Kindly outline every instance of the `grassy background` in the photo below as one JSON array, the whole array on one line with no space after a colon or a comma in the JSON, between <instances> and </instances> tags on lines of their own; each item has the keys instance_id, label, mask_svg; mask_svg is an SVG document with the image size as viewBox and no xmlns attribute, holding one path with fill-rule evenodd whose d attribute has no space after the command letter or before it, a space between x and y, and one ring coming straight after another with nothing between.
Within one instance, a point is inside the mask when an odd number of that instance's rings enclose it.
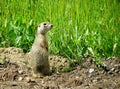
<instances>
[{"instance_id":1,"label":"grassy background","mask_svg":"<svg viewBox=\"0 0 120 89\"><path fill-rule=\"evenodd\" d=\"M46 21L50 21L54 26L53 30L51 30L48 34L49 44L50 54L58 54L71 58L79 59L85 57L95 57L93 58L111 57L115 56L116 57L120 57L120 1L118 0L0 0L0 47L6 47L13 46L21 48L25 51L29 51L34 40L35 32L36 34L37 25L41 22Z\"/></svg>"}]
</instances>

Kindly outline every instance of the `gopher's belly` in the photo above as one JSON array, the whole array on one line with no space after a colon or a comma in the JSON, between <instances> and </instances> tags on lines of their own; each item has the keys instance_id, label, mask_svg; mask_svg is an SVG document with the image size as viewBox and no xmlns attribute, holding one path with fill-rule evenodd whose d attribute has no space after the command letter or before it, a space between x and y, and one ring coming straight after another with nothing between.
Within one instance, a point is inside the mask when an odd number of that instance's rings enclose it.
<instances>
[{"instance_id":1,"label":"gopher's belly","mask_svg":"<svg viewBox=\"0 0 120 89\"><path fill-rule=\"evenodd\" d=\"M35 65L39 66L40 65L44 65L48 60L48 53L46 49L42 48L38 47L40 48L36 47L33 47L30 53L31 55L31 63L34 62L35 62Z\"/></svg>"}]
</instances>

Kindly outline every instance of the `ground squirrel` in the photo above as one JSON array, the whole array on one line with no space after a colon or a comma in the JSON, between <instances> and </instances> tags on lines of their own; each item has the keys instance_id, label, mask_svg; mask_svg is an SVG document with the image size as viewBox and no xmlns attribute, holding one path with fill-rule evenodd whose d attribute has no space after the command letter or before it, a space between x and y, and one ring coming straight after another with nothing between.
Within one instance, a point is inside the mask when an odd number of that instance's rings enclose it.
<instances>
[{"instance_id":1,"label":"ground squirrel","mask_svg":"<svg viewBox=\"0 0 120 89\"><path fill-rule=\"evenodd\" d=\"M38 27L36 36L33 44L29 54L31 58L30 59L30 65L32 68L33 72L33 76L37 77L41 75L41 74L46 75L46 74L50 74L50 69L48 57L48 42L46 37L46 33L50 30L52 30L50 29L54 26L48 22L43 22L41 23L40 23Z\"/></svg>"}]
</instances>

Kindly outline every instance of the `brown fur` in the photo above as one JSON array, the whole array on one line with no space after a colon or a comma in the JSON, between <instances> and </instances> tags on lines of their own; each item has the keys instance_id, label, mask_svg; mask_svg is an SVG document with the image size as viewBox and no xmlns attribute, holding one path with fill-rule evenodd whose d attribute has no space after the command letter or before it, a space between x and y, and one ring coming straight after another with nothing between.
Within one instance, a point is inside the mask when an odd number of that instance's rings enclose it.
<instances>
[{"instance_id":1,"label":"brown fur","mask_svg":"<svg viewBox=\"0 0 120 89\"><path fill-rule=\"evenodd\" d=\"M33 44L29 54L30 56L30 65L32 68L33 72L33 76L38 77L42 74L47 75L45 74L50 74L50 69L48 57L49 53L48 55L48 42L46 37L46 33L52 28L52 24L51 24L48 22L44 22L42 23L38 26L38 30Z\"/></svg>"}]
</instances>

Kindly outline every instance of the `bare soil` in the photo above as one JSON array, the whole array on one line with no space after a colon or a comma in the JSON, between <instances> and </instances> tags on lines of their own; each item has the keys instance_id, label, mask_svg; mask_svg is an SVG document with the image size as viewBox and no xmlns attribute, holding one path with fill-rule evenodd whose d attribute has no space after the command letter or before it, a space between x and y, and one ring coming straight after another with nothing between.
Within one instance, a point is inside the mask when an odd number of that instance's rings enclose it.
<instances>
[{"instance_id":1,"label":"bare soil","mask_svg":"<svg viewBox=\"0 0 120 89\"><path fill-rule=\"evenodd\" d=\"M11 47L9 48L0 48L0 89L120 89L120 58L115 58L101 59L104 64L104 66L97 66L93 60L91 59L84 59L83 64L82 66L76 64L76 67L72 67L72 69L70 72L69 70L71 65L70 64L67 58L66 58L59 56L50 56L49 58L52 74L53 75L46 76L39 78L33 78L31 75L31 69L28 65L27 61L25 60L24 55L25 55L22 50L18 48ZM65 72L65 71L69 71L69 72Z\"/></svg>"}]
</instances>

